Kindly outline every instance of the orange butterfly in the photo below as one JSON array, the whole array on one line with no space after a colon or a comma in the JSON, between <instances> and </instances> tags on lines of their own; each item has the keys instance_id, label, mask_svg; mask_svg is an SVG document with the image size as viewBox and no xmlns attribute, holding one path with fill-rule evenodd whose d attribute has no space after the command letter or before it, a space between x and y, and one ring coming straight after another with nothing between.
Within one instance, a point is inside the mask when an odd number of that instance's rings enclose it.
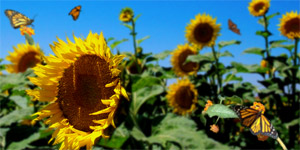
<instances>
[{"instance_id":1,"label":"orange butterfly","mask_svg":"<svg viewBox=\"0 0 300 150\"><path fill-rule=\"evenodd\" d=\"M81 6L80 5L75 7L70 11L69 15L72 15L74 21L76 21L78 18L81 10Z\"/></svg>"},{"instance_id":2,"label":"orange butterfly","mask_svg":"<svg viewBox=\"0 0 300 150\"><path fill-rule=\"evenodd\" d=\"M241 35L240 32L240 31L237 27L237 25L233 23L229 18L228 21L228 26L230 30L239 35Z\"/></svg>"},{"instance_id":3,"label":"orange butterfly","mask_svg":"<svg viewBox=\"0 0 300 150\"><path fill-rule=\"evenodd\" d=\"M278 133L268 119L263 115L261 111L255 109L242 106L238 105L235 105L233 109L237 114L241 121L241 124L246 127L250 127L250 130L253 135L257 135L259 134L271 137L271 138L276 139L278 138Z\"/></svg>"}]
</instances>

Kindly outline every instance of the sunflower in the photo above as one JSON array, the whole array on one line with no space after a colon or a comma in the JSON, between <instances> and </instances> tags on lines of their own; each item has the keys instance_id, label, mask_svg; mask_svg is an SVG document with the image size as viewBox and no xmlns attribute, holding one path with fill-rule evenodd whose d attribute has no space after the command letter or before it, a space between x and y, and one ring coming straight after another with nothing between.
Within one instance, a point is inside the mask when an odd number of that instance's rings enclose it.
<instances>
[{"instance_id":1,"label":"sunflower","mask_svg":"<svg viewBox=\"0 0 300 150\"><path fill-rule=\"evenodd\" d=\"M270 1L268 0L252 0L249 4L248 8L250 12L253 16L262 16L266 14L270 6Z\"/></svg>"},{"instance_id":2,"label":"sunflower","mask_svg":"<svg viewBox=\"0 0 300 150\"><path fill-rule=\"evenodd\" d=\"M187 79L180 79L182 80L178 80L177 83L173 83L173 84L169 86L167 95L166 97L170 106L173 108L173 112L182 115L189 114L196 109L197 98L198 94L196 90L194 85Z\"/></svg>"},{"instance_id":3,"label":"sunflower","mask_svg":"<svg viewBox=\"0 0 300 150\"><path fill-rule=\"evenodd\" d=\"M133 18L134 14L132 9L127 7L125 9L124 7L121 11L119 18L122 22L130 22Z\"/></svg>"},{"instance_id":4,"label":"sunflower","mask_svg":"<svg viewBox=\"0 0 300 150\"><path fill-rule=\"evenodd\" d=\"M216 17L214 20L210 15L206 15L205 13L203 14L198 14L195 19L196 20L191 20L191 24L189 24L186 28L186 37L189 42L201 49L205 46L213 46L217 37L218 36L221 29L220 26L220 24L216 24Z\"/></svg>"},{"instance_id":5,"label":"sunflower","mask_svg":"<svg viewBox=\"0 0 300 150\"><path fill-rule=\"evenodd\" d=\"M45 58L47 65L38 65L32 69L38 77L30 77L30 81L40 87L40 89L31 90L27 90L28 94L33 97L33 100L38 100L44 102L50 102L47 106L33 115L39 116L33 120L33 123L44 118L48 118L44 123L50 125L49 129L55 129L49 142L54 140L54 144L62 143L60 149L78 149L84 146L88 149L92 148L98 138L110 136L103 133L111 125L115 127L114 122L114 117L121 95L128 99L125 89L121 86L119 76L120 71L117 67L124 57L123 55L117 55L113 56L102 35L94 34L90 32L85 40L74 36L75 44L67 38L67 43L59 39L51 47L56 56L50 55Z\"/></svg>"},{"instance_id":6,"label":"sunflower","mask_svg":"<svg viewBox=\"0 0 300 150\"><path fill-rule=\"evenodd\" d=\"M17 47L13 47L14 51L15 52L9 52L10 55L6 57L6 61L7 60L13 63L6 66L6 70L11 73L15 73L24 72L29 68L31 68L42 62L43 53L42 52L38 44L34 45L31 45L27 43L25 44L18 44Z\"/></svg>"},{"instance_id":7,"label":"sunflower","mask_svg":"<svg viewBox=\"0 0 300 150\"><path fill-rule=\"evenodd\" d=\"M280 20L279 29L279 30L281 33L283 35L289 38L290 39L300 38L300 14L296 13L298 12L293 12L288 13L287 12L285 16L284 14Z\"/></svg>"},{"instance_id":8,"label":"sunflower","mask_svg":"<svg viewBox=\"0 0 300 150\"><path fill-rule=\"evenodd\" d=\"M189 62L185 64L185 62L188 56L191 55L195 55L197 54L197 50L196 49L192 47L187 44L183 45L178 45L177 50L176 48L172 54L171 60L171 64L172 64L175 74L179 76L191 75L196 74L199 67L199 65L198 64L193 62Z\"/></svg>"}]
</instances>

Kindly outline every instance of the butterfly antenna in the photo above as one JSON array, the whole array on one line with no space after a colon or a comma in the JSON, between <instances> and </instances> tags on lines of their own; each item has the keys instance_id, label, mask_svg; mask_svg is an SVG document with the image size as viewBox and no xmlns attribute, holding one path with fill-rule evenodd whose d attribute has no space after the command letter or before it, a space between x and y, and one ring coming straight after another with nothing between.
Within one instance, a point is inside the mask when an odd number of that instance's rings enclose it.
<instances>
[{"instance_id":1,"label":"butterfly antenna","mask_svg":"<svg viewBox=\"0 0 300 150\"><path fill-rule=\"evenodd\" d=\"M34 15L33 19L31 20L33 20L39 15L35 14L37 15Z\"/></svg>"}]
</instances>

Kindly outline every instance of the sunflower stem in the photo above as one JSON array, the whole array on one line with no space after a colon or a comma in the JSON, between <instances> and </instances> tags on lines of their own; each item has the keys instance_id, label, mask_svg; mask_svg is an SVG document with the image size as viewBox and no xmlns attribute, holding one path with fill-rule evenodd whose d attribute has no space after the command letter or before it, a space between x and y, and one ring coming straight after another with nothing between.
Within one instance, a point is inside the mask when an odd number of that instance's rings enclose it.
<instances>
[{"instance_id":1,"label":"sunflower stem","mask_svg":"<svg viewBox=\"0 0 300 150\"><path fill-rule=\"evenodd\" d=\"M269 47L268 36L264 36L265 42L266 51L267 57L266 57L268 61L269 66L268 64L269 76L269 78L272 78L273 75L272 70L272 65L271 65L269 60L268 60L270 57ZM268 24L267 19L265 14L264 13L263 17L265 25L264 26L265 32L268 32L269 34L268 28Z\"/></svg>"},{"instance_id":2,"label":"sunflower stem","mask_svg":"<svg viewBox=\"0 0 300 150\"><path fill-rule=\"evenodd\" d=\"M218 121L219 121L220 117L218 117L215 123L216 125Z\"/></svg>"},{"instance_id":3,"label":"sunflower stem","mask_svg":"<svg viewBox=\"0 0 300 150\"><path fill-rule=\"evenodd\" d=\"M285 145L279 137L276 139L282 148L283 150L287 150L286 146Z\"/></svg>"},{"instance_id":4,"label":"sunflower stem","mask_svg":"<svg viewBox=\"0 0 300 150\"><path fill-rule=\"evenodd\" d=\"M132 33L133 39L134 51L136 59L137 57L137 52L136 39L136 35L137 33L135 31L135 23L133 19L131 19L132 25Z\"/></svg>"},{"instance_id":5,"label":"sunflower stem","mask_svg":"<svg viewBox=\"0 0 300 150\"><path fill-rule=\"evenodd\" d=\"M293 100L292 105L293 103L294 107L297 99L296 90L296 75L298 70L297 63L297 50L299 38L296 38L295 41L295 47L293 61L294 62L293 67L292 74L293 72L293 79L292 90Z\"/></svg>"},{"instance_id":6,"label":"sunflower stem","mask_svg":"<svg viewBox=\"0 0 300 150\"><path fill-rule=\"evenodd\" d=\"M215 61L215 65L217 74L217 77L219 89L218 93L221 93L222 89L222 82L221 77L219 73L219 67L218 69L219 63L219 61L217 56L216 55L215 49L213 45L212 48L212 50Z\"/></svg>"}]
</instances>

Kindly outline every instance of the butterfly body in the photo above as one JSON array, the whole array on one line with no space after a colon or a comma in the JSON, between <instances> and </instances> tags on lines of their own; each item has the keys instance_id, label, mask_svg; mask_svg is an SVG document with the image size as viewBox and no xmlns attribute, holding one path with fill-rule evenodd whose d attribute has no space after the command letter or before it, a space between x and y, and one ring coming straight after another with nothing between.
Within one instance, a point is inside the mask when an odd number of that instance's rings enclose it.
<instances>
[{"instance_id":1,"label":"butterfly body","mask_svg":"<svg viewBox=\"0 0 300 150\"><path fill-rule=\"evenodd\" d=\"M250 130L253 135L258 135L260 134L271 137L275 139L277 139L278 135L277 131L275 129L268 119L262 114L262 112L255 109L237 105L238 106L234 106L233 110L236 112L241 121L241 124L246 127L250 127Z\"/></svg>"},{"instance_id":2,"label":"butterfly body","mask_svg":"<svg viewBox=\"0 0 300 150\"><path fill-rule=\"evenodd\" d=\"M80 14L81 8L80 4L79 6L74 7L69 13L69 16L70 14L75 22L78 18Z\"/></svg>"},{"instance_id":3,"label":"butterfly body","mask_svg":"<svg viewBox=\"0 0 300 150\"><path fill-rule=\"evenodd\" d=\"M231 21L233 20L229 19L228 20L228 26L230 30L239 35L241 35L240 30L238 29L236 24Z\"/></svg>"},{"instance_id":4,"label":"butterfly body","mask_svg":"<svg viewBox=\"0 0 300 150\"><path fill-rule=\"evenodd\" d=\"M18 12L13 10L8 9L4 11L6 12L5 13L6 15L9 19L12 27L16 29L21 27L22 26L32 25L31 24L35 21L32 19L30 19L24 15Z\"/></svg>"}]
</instances>

